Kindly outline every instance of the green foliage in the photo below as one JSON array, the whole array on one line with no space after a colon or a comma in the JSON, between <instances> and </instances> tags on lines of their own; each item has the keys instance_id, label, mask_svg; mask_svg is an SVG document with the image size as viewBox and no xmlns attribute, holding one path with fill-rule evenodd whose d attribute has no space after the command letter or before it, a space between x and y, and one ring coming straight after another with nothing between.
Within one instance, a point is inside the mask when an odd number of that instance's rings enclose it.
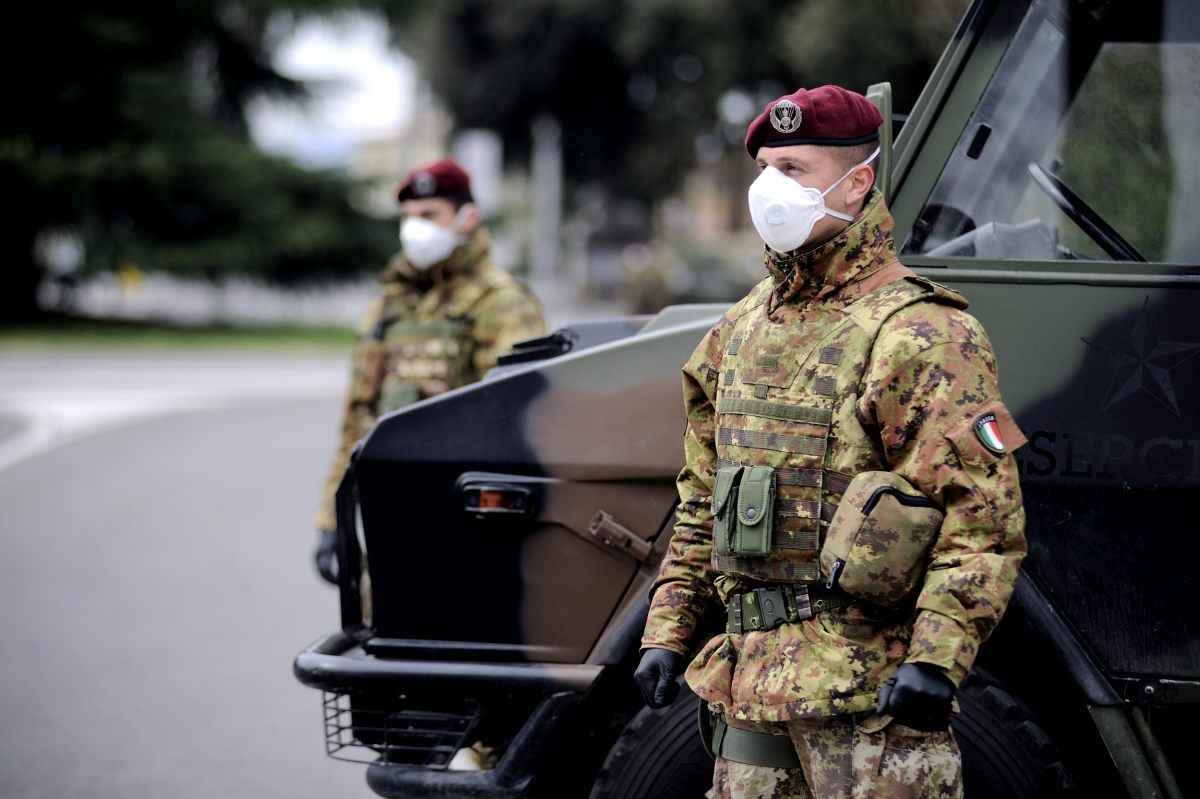
<instances>
[{"instance_id":1,"label":"green foliage","mask_svg":"<svg viewBox=\"0 0 1200 799\"><path fill-rule=\"evenodd\" d=\"M316 14L356 4L337 2L299 4L279 1L144 3L89 1L39 3L25 13L33 19L5 57L6 74L18 76L13 107L23 110L0 123L0 178L19 201L0 237L9 290L0 301L0 321L29 316L39 274L32 247L40 232L68 230L80 239L86 253L83 272L110 270L131 262L141 268L211 276L237 271L283 281L359 272L379 265L394 244L389 225L364 218L347 204L348 182L333 172L313 172L258 152L247 138L245 104L259 95L303 99L305 88L276 73L269 62L281 10Z\"/></svg>"},{"instance_id":2,"label":"green foliage","mask_svg":"<svg viewBox=\"0 0 1200 799\"><path fill-rule=\"evenodd\" d=\"M806 85L837 84L864 90L871 84L886 80L892 82L895 108L906 111L914 105L936 58L943 49L965 7L959 0L877 0L849 3L838 0L809 0L795 4L780 16L779 25L782 41L787 43L785 60L794 74L802 77Z\"/></svg>"},{"instance_id":3,"label":"green foliage","mask_svg":"<svg viewBox=\"0 0 1200 799\"><path fill-rule=\"evenodd\" d=\"M1065 154L1059 177L1112 227L1151 261L1166 258L1169 216L1176 169L1163 113L1166 84L1185 85L1186 70L1174 75L1167 71L1159 44L1123 43L1102 48L1074 99L1054 151ZM1065 244L1073 249L1103 258L1094 242L1076 226L1063 226ZM1193 65L1190 74L1199 72Z\"/></svg>"},{"instance_id":4,"label":"green foliage","mask_svg":"<svg viewBox=\"0 0 1200 799\"><path fill-rule=\"evenodd\" d=\"M365 220L346 205L347 185L335 174L306 171L253 150L246 135L245 104L262 95L303 100L304 88L273 71L269 54L290 22L311 14L380 7L460 126L499 130L511 158L527 157L532 123L546 113L562 124L565 172L572 184L598 183L614 195L651 204L677 191L691 168L736 157L747 120L768 101L800 85L836 82L859 88L877 80L893 80L899 109L907 110L966 0L790 0L438 0L183 0L163 4L125 0L49 0L22 8L23 21L2 57L13 84L11 113L0 124L0 179L17 200L0 232L7 291L0 293L0 321L28 315L39 276L32 245L47 230L70 230L86 248L85 270L110 270L130 262L142 268L212 276L239 271L286 281L376 267L394 244L391 226Z\"/></svg>"},{"instance_id":5,"label":"green foliage","mask_svg":"<svg viewBox=\"0 0 1200 799\"><path fill-rule=\"evenodd\" d=\"M678 190L688 170L739 150L747 121L769 101L798 86L833 82L864 90L869 83L892 80L899 110L909 109L965 6L965 0L865 0L849 4L835 0L567 0L444 0L440 3L387 5L401 45L416 58L435 92L450 106L459 127L487 127L502 133L508 154L522 159L528 152L530 126L539 114L550 113L562 124L566 173L577 184L597 180L616 195L656 201Z\"/></svg>"}]
</instances>

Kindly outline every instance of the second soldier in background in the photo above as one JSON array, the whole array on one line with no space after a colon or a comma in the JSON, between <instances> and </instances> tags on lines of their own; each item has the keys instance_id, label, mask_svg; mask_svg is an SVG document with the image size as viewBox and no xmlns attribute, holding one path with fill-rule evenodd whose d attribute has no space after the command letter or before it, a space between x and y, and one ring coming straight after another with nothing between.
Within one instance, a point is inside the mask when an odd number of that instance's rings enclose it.
<instances>
[{"instance_id":1,"label":"second soldier in background","mask_svg":"<svg viewBox=\"0 0 1200 799\"><path fill-rule=\"evenodd\" d=\"M515 342L545 334L545 325L539 302L514 277L491 262L489 237L473 199L467 172L452 159L444 159L411 172L396 194L402 210L400 236L402 248L379 277L382 293L371 305L360 324L353 356L351 384L345 407L340 441L315 520L320 534L315 558L321 575L335 582L334 495L354 444L367 433L379 415L480 379Z\"/></svg>"}]
</instances>

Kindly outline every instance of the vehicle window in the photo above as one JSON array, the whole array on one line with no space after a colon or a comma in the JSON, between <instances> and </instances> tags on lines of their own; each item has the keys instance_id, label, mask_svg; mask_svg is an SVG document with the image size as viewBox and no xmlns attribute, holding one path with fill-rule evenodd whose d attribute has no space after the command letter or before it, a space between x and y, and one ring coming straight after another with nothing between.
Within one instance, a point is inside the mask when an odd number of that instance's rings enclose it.
<instances>
[{"instance_id":1,"label":"vehicle window","mask_svg":"<svg viewBox=\"0 0 1200 799\"><path fill-rule=\"evenodd\" d=\"M1099 11L1082 10L1088 3L1053 1L1034 2L940 175L903 248L905 254L1031 260L1143 261L1200 264L1200 225L1194 223L1200 201L1200 5L1187 0L1135 3L1090 4Z\"/></svg>"}]
</instances>

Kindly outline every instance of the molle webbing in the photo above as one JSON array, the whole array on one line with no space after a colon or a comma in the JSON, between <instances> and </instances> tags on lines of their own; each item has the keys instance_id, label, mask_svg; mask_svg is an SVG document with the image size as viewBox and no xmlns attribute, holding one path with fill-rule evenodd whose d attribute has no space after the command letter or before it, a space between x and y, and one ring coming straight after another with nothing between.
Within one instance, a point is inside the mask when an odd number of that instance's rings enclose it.
<instances>
[{"instance_id":1,"label":"molle webbing","mask_svg":"<svg viewBox=\"0 0 1200 799\"><path fill-rule=\"evenodd\" d=\"M834 415L853 412L850 396L861 382L875 339L887 319L904 307L920 301L942 301L930 285L912 278L881 285L846 308L813 319L819 327L796 328L794 345L788 333L753 315L740 316L722 364L723 382L715 402L719 426L715 432L719 467L774 465L777 492L770 550L765 556L712 552L712 566L716 572L776 583L816 582L822 578L816 556L823 535L854 475L846 472L863 467L849 453L876 447L850 416L839 422Z\"/></svg>"},{"instance_id":2,"label":"molle webbing","mask_svg":"<svg viewBox=\"0 0 1200 799\"><path fill-rule=\"evenodd\" d=\"M828 425L832 417L832 411L828 409L805 407L748 398L731 397L721 399L717 413L755 416L785 421L799 422L817 425Z\"/></svg>"},{"instance_id":3,"label":"molle webbing","mask_svg":"<svg viewBox=\"0 0 1200 799\"><path fill-rule=\"evenodd\" d=\"M807 469L787 467L776 468L776 477L777 485L784 486L815 487L822 485L822 471L818 469Z\"/></svg>"},{"instance_id":4,"label":"molle webbing","mask_svg":"<svg viewBox=\"0 0 1200 799\"><path fill-rule=\"evenodd\" d=\"M775 502L775 510L778 517L792 517L815 518L821 515L821 505L820 501L788 499L778 498Z\"/></svg>"},{"instance_id":5,"label":"molle webbing","mask_svg":"<svg viewBox=\"0 0 1200 799\"><path fill-rule=\"evenodd\" d=\"M802 562L756 558L718 555L714 550L712 557L712 566L716 571L727 574L732 573L748 575L758 579L776 582L817 582L821 577L819 564L815 560Z\"/></svg>"},{"instance_id":6,"label":"molle webbing","mask_svg":"<svg viewBox=\"0 0 1200 799\"><path fill-rule=\"evenodd\" d=\"M772 548L783 549L789 549L814 552L818 549L819 541L819 532L815 527L809 530L793 531L782 530L777 527L772 533Z\"/></svg>"},{"instance_id":7,"label":"molle webbing","mask_svg":"<svg viewBox=\"0 0 1200 799\"><path fill-rule=\"evenodd\" d=\"M848 486L851 478L840 473L813 468L777 467L775 471L776 475L776 485L781 486L820 487L837 494L843 494ZM717 469L733 465L733 460L722 458L717 461Z\"/></svg>"},{"instance_id":8,"label":"molle webbing","mask_svg":"<svg viewBox=\"0 0 1200 799\"><path fill-rule=\"evenodd\" d=\"M844 494L852 478L849 476L830 471L824 471L824 487L828 490L840 495Z\"/></svg>"},{"instance_id":9,"label":"molle webbing","mask_svg":"<svg viewBox=\"0 0 1200 799\"><path fill-rule=\"evenodd\" d=\"M763 431L754 431L723 427L718 429L717 444L725 446L736 446L748 448L774 450L805 455L824 456L827 444L826 439Z\"/></svg>"}]
</instances>

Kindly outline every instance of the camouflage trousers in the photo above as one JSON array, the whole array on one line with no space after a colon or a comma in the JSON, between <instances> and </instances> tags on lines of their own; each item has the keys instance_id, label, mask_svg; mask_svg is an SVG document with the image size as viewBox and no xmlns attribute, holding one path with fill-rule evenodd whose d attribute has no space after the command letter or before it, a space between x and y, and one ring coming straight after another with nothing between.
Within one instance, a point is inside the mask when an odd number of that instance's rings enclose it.
<instances>
[{"instance_id":1,"label":"camouflage trousers","mask_svg":"<svg viewBox=\"0 0 1200 799\"><path fill-rule=\"evenodd\" d=\"M950 731L927 733L905 727L870 712L774 724L729 720L730 727L790 736L801 763L801 769L785 769L751 765L717 758L714 771L714 787L708 796L717 799L962 799L961 756Z\"/></svg>"}]
</instances>

